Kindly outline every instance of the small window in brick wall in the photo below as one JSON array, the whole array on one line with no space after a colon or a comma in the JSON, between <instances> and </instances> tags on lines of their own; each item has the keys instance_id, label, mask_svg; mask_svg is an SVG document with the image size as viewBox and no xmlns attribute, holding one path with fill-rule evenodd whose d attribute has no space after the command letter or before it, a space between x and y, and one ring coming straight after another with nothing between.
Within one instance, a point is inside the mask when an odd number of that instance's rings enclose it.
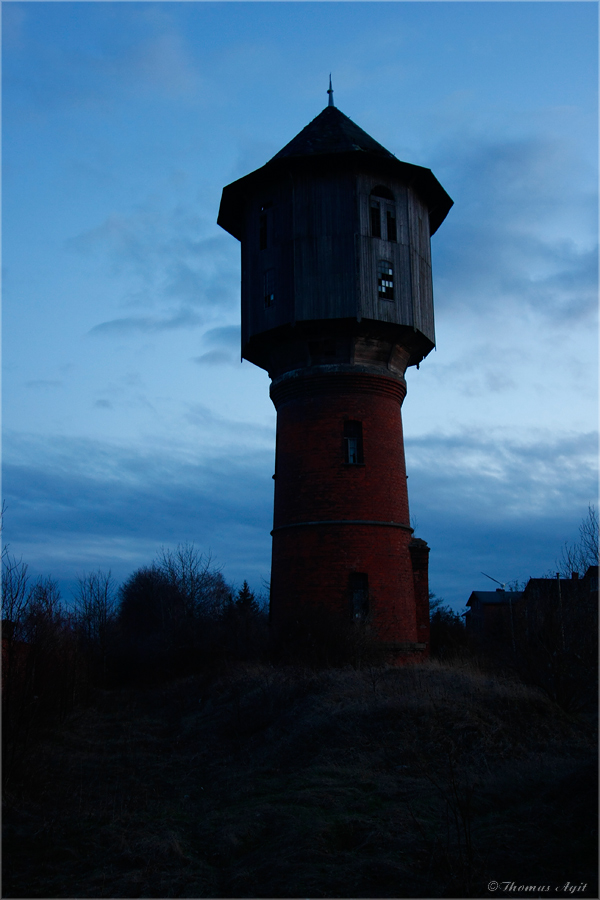
<instances>
[{"instance_id":1,"label":"small window in brick wall","mask_svg":"<svg viewBox=\"0 0 600 900\"><path fill-rule=\"evenodd\" d=\"M362 423L358 421L346 421L344 424L344 441L345 463L351 465L360 465L364 463L363 454L362 427Z\"/></svg>"},{"instance_id":2,"label":"small window in brick wall","mask_svg":"<svg viewBox=\"0 0 600 900\"><path fill-rule=\"evenodd\" d=\"M351 572L349 575L349 584L350 604L351 614L355 620L363 620L367 617L369 610L369 600L368 577L367 573Z\"/></svg>"},{"instance_id":3,"label":"small window in brick wall","mask_svg":"<svg viewBox=\"0 0 600 900\"><path fill-rule=\"evenodd\" d=\"M275 301L275 269L272 268L265 271L263 277L264 308L268 308L273 306Z\"/></svg>"},{"instance_id":4,"label":"small window in brick wall","mask_svg":"<svg viewBox=\"0 0 600 900\"><path fill-rule=\"evenodd\" d=\"M378 298L388 300L394 300L394 278L393 267L389 261L379 260L378 263Z\"/></svg>"}]
</instances>

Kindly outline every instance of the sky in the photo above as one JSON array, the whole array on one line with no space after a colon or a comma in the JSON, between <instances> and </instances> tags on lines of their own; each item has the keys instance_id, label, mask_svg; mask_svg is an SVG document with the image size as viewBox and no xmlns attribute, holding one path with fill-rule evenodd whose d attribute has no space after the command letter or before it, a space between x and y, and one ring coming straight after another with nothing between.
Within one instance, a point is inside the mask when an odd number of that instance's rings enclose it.
<instances>
[{"instance_id":1,"label":"sky","mask_svg":"<svg viewBox=\"0 0 600 900\"><path fill-rule=\"evenodd\" d=\"M495 589L482 571L504 584L552 572L564 542L574 541L589 504L597 502L597 441L598 5L593 2L9 2L2 3L3 138L3 456L4 540L34 575L57 578L67 602L79 576L101 569L120 583L167 548L189 541L210 557L229 583L264 590L270 571L275 423L267 373L240 359L240 244L216 224L222 187L266 163L326 106L330 71L336 106L401 160L430 168L455 202L432 242L437 347L418 369L408 369L403 418L412 525L430 547L430 589L460 611L473 590Z\"/></svg>"}]
</instances>

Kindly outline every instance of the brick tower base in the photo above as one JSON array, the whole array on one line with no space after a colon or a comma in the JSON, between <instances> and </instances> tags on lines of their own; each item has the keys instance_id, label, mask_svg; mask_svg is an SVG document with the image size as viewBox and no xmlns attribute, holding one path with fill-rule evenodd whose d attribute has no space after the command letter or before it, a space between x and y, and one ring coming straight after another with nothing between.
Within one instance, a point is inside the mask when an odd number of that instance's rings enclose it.
<instances>
[{"instance_id":1,"label":"brick tower base","mask_svg":"<svg viewBox=\"0 0 600 900\"><path fill-rule=\"evenodd\" d=\"M331 622L363 624L376 644L399 662L428 655L428 547L424 541L413 539L409 515L401 415L401 405L406 392L405 378L354 366L323 366L288 373L274 380L270 392L277 411L277 435L271 587L271 625L275 640L302 628L303 622L322 614ZM352 451L348 451L348 434L356 435Z\"/></svg>"}]
</instances>

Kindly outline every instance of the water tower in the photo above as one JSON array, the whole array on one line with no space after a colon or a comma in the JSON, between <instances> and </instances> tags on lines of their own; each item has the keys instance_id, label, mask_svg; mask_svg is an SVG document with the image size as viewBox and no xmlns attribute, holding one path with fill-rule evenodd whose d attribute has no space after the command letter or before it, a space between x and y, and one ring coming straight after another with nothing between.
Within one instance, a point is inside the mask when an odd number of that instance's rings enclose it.
<instances>
[{"instance_id":1,"label":"water tower","mask_svg":"<svg viewBox=\"0 0 600 900\"><path fill-rule=\"evenodd\" d=\"M428 653L428 545L414 537L410 525L401 413L406 390L405 371L428 355L435 344L430 239L444 219L453 203L429 169L400 161L334 106L330 84L328 106L263 167L223 188L218 224L241 242L242 356L267 371L271 379L270 395L277 411L277 424L270 616L274 636L289 635L316 611L325 610L343 621L365 622L380 643L400 659Z\"/></svg>"}]
</instances>

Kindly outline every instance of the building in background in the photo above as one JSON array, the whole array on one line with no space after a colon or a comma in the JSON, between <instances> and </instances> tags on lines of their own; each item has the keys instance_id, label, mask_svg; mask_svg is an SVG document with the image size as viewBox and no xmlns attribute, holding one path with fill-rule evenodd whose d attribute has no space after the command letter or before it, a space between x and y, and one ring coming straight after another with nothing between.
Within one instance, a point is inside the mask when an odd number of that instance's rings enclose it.
<instances>
[{"instance_id":1,"label":"building in background","mask_svg":"<svg viewBox=\"0 0 600 900\"><path fill-rule=\"evenodd\" d=\"M468 632L481 642L509 647L511 643L518 649L542 647L549 653L572 651L580 653L590 640L595 647L598 616L598 566L589 566L582 578L575 571L569 580L558 577L530 578L523 591L506 591L500 588L493 591L473 591L468 599L465 623Z\"/></svg>"},{"instance_id":2,"label":"building in background","mask_svg":"<svg viewBox=\"0 0 600 900\"><path fill-rule=\"evenodd\" d=\"M495 642L508 646L515 643L517 631L522 630L522 605L523 592L515 591L506 591L501 588L491 591L473 591L467 602L467 611L464 615L467 632L480 640Z\"/></svg>"}]
</instances>

